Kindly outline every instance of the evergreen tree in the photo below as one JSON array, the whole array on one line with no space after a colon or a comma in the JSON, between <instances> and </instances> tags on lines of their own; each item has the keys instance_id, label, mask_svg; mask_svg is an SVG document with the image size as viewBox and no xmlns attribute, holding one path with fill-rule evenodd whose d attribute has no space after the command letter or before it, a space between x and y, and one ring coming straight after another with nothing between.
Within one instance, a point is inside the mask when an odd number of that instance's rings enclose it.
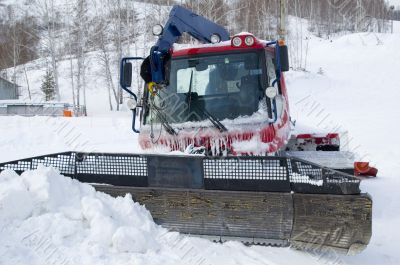
<instances>
[{"instance_id":1,"label":"evergreen tree","mask_svg":"<svg viewBox=\"0 0 400 265\"><path fill-rule=\"evenodd\" d=\"M55 89L55 82L53 74L50 70L47 70L42 82L41 89L45 96L45 101L50 101L55 99L56 92Z\"/></svg>"}]
</instances>

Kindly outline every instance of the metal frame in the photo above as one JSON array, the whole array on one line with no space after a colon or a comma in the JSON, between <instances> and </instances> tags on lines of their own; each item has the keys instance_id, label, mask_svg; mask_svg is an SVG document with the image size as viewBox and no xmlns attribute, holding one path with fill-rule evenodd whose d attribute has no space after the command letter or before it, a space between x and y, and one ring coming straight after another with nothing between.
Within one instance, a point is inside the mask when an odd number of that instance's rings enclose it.
<instances>
[{"instance_id":1,"label":"metal frame","mask_svg":"<svg viewBox=\"0 0 400 265\"><path fill-rule=\"evenodd\" d=\"M124 66L128 61L137 60L143 60L146 58L140 57L123 57L120 64L120 84L121 88L134 98L137 103L137 95L133 92L127 87L125 86L124 81ZM132 131L136 133L139 133L139 130L136 129L136 120L137 108L133 108L135 109L132 109L132 114L133 118L132 123Z\"/></svg>"},{"instance_id":2,"label":"metal frame","mask_svg":"<svg viewBox=\"0 0 400 265\"><path fill-rule=\"evenodd\" d=\"M108 184L118 186L149 187L220 190L279 192L289 192L319 194L360 194L359 188L360 180L348 174L319 166L310 162L291 157L216 157L194 156L176 156L141 154L92 153L72 152L65 152L12 161L0 164L0 171L7 169L12 169L19 173L28 170L36 169L41 164L57 168L61 174L77 179L83 182Z\"/></svg>"}]
</instances>

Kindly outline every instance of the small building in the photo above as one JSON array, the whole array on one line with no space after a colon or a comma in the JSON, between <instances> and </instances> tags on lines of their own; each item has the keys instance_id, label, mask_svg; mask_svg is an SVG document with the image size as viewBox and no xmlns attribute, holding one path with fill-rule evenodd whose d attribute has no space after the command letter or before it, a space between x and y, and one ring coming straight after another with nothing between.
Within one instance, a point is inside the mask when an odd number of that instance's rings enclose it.
<instances>
[{"instance_id":1,"label":"small building","mask_svg":"<svg viewBox=\"0 0 400 265\"><path fill-rule=\"evenodd\" d=\"M18 99L18 86L15 84L1 77L0 78L0 100L11 100Z\"/></svg>"},{"instance_id":2,"label":"small building","mask_svg":"<svg viewBox=\"0 0 400 265\"><path fill-rule=\"evenodd\" d=\"M51 102L35 103L31 103L21 102L17 100L4 101L0 101L0 116L14 116L12 115L25 116L66 116L66 111L73 109L73 106L67 103Z\"/></svg>"}]
</instances>

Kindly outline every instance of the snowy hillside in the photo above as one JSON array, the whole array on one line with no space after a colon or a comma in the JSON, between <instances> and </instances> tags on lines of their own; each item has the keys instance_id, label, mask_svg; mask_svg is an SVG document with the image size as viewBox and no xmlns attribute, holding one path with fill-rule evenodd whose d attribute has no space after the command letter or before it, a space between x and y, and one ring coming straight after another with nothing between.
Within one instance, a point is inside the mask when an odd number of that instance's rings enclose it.
<instances>
[{"instance_id":1,"label":"snowy hillside","mask_svg":"<svg viewBox=\"0 0 400 265\"><path fill-rule=\"evenodd\" d=\"M362 189L373 197L373 235L370 245L366 251L355 257L348 257L343 259L349 264L396 264L400 263L400 257L398 253L400 232L396 227L400 220L400 213L398 209L400 198L397 190L400 184L398 176L400 169L400 143L396 138L396 133L399 129L397 122L400 118L400 108L397 102L400 95L399 87L400 79L398 72L400 68L400 54L396 51L400 41L400 24L396 22L396 34L353 34L328 41L312 38L310 45L309 72L292 72L287 75L293 118L299 122L320 128L335 130L348 130L351 140L349 144L350 149L358 154L360 158L370 161L380 169L378 179L362 181Z\"/></svg>"},{"instance_id":2,"label":"snowy hillside","mask_svg":"<svg viewBox=\"0 0 400 265\"><path fill-rule=\"evenodd\" d=\"M316 255L288 249L264 247L248 247L236 242L214 244L204 239L192 238L169 232L155 224L147 210L131 200L129 196L116 199L95 191L91 186L63 177L52 169L44 168L18 175L8 170L0 174L0 264L63 264L188 264L192 265L231 264L309 265L318 264L347 264L351 265L400 264L399 242L400 196L397 190L400 184L400 141L396 138L399 130L400 108L398 101L400 94L400 53L398 49L400 41L400 23L396 23L395 34L358 33L338 37L328 40L315 37L303 28L308 47L306 71L291 71L286 76L289 93L292 118L298 123L330 131L348 131L350 138L349 149L357 153L360 159L371 161L380 171L377 179L362 181L362 190L373 196L373 236L370 244L364 252L356 256ZM87 54L87 84L89 117L72 118L26 117L0 117L0 162L32 156L71 150L84 151L141 153L136 136L131 131L131 115L129 111L109 112L106 80L99 75L103 70L98 50ZM33 94L41 98L40 85L47 64L43 58L27 64L28 77ZM68 58L59 61L61 101L72 102ZM140 47L129 54L143 54L147 50ZM113 67L112 75L117 76L117 68ZM23 99L28 97L23 86ZM21 84L27 83L21 76Z\"/></svg>"},{"instance_id":3,"label":"snowy hillside","mask_svg":"<svg viewBox=\"0 0 400 265\"><path fill-rule=\"evenodd\" d=\"M54 100L77 105L85 105L89 115L96 113L102 113L118 109L119 94L119 66L120 58L124 56L136 56L145 57L156 39L151 32L152 24L164 22L168 15L171 6L155 5L141 1L96 1L33 0L31 1L5 1L0 4L0 14L4 19L0 18L0 26L22 21L32 18L32 28L27 28L35 38L35 43L12 43L23 47L33 45L31 50L35 50L32 56L37 59L11 67L10 62L7 69L0 69L0 73L5 79L14 80L19 86L20 100L24 102L43 102L44 94L40 89L47 71L51 73L54 80L54 92L59 91L59 96L55 93ZM139 78L134 77L134 86L143 87ZM140 64L134 66L136 71ZM7 49L12 51L12 46ZM125 93L123 97L129 97ZM147 19L153 17L152 21Z\"/></svg>"}]
</instances>

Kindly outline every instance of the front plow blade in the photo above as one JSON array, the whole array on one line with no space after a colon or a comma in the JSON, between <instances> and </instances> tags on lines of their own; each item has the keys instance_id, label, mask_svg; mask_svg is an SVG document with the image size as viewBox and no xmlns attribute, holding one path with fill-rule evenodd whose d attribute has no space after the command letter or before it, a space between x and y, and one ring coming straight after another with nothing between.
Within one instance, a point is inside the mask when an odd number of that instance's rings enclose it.
<instances>
[{"instance_id":1,"label":"front plow blade","mask_svg":"<svg viewBox=\"0 0 400 265\"><path fill-rule=\"evenodd\" d=\"M98 190L114 196L123 196L127 193L132 194L134 200L144 205L151 213L156 223L172 230L187 234L210 237L216 241L236 240L248 244L257 244L279 246L291 246L300 249L318 251L334 251L346 254L355 254L361 252L368 244L371 236L372 202L369 196L365 194L351 196L335 195L319 195L261 192L204 191L175 189L155 189L124 187L111 187L102 185L94 187Z\"/></svg>"},{"instance_id":2,"label":"front plow blade","mask_svg":"<svg viewBox=\"0 0 400 265\"><path fill-rule=\"evenodd\" d=\"M291 245L296 248L307 250L328 251L337 251L346 254L353 255L358 253L365 249L369 243L372 233L372 200L368 194L352 195L326 195L304 194L293 194L294 216L293 228L291 236Z\"/></svg>"}]
</instances>

